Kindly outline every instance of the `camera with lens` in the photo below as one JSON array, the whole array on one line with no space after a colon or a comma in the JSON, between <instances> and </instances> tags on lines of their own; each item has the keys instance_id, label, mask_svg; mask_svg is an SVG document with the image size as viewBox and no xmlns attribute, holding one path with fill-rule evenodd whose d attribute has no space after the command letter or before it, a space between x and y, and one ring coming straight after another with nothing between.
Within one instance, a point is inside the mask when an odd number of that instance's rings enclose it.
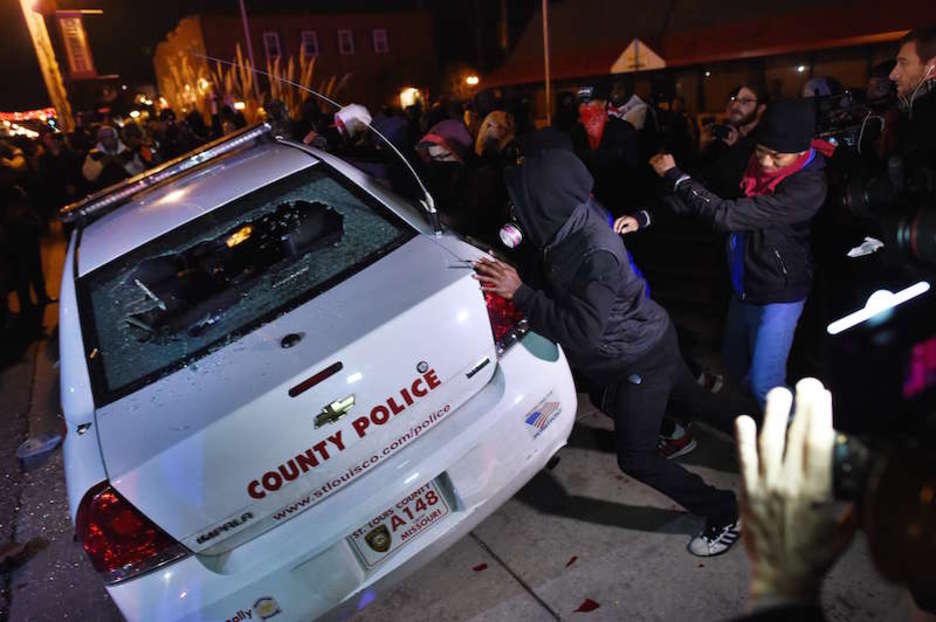
<instances>
[{"instance_id":1,"label":"camera with lens","mask_svg":"<svg viewBox=\"0 0 936 622\"><path fill-rule=\"evenodd\" d=\"M834 398L836 438L833 465L836 498L854 501L876 565L885 577L910 587L921 606L932 609L936 585L936 477L936 448L930 441L936 433L936 185L933 172L896 154L883 161L871 146L884 130L885 110L894 102L889 98L869 102L848 94L817 99L820 138L838 145L832 161L831 192L842 213L884 242L885 253L873 262L863 264L862 282L853 284L856 291L872 292L865 305L827 327L828 383Z\"/></svg>"},{"instance_id":2,"label":"camera with lens","mask_svg":"<svg viewBox=\"0 0 936 622\"><path fill-rule=\"evenodd\" d=\"M817 137L837 146L843 146L861 151L885 132L885 112L896 105L896 95L891 89L882 95L870 98L863 92L855 90L845 90L839 93L814 97L817 116Z\"/></svg>"},{"instance_id":3,"label":"camera with lens","mask_svg":"<svg viewBox=\"0 0 936 622\"><path fill-rule=\"evenodd\" d=\"M728 139L731 134L731 126L724 124L720 124L716 123L711 126L711 133L714 139L724 140Z\"/></svg>"},{"instance_id":4,"label":"camera with lens","mask_svg":"<svg viewBox=\"0 0 936 622\"><path fill-rule=\"evenodd\" d=\"M936 268L936 171L916 163L908 164L899 153L882 160L873 150L874 142L884 135L886 111L895 104L891 95L868 101L859 93L846 91L842 94L816 98L817 116L817 137L837 146L830 164L831 194L850 217L857 222L871 224L888 248L899 252L902 257Z\"/></svg>"},{"instance_id":5,"label":"camera with lens","mask_svg":"<svg viewBox=\"0 0 936 622\"><path fill-rule=\"evenodd\" d=\"M834 397L835 427L838 432L834 451L833 470L836 498L854 502L876 566L885 577L910 587L921 607L931 609L936 591L936 565L931 561L936 553L936 450L931 441L936 433L936 295L928 280L921 280L895 293L881 291L872 295L864 312L854 318L855 324L830 336L831 361L828 384Z\"/></svg>"},{"instance_id":6,"label":"camera with lens","mask_svg":"<svg viewBox=\"0 0 936 622\"><path fill-rule=\"evenodd\" d=\"M929 183L908 183L900 157L892 156L887 164L887 171L866 177L859 170L846 177L840 194L842 207L853 217L861 221L870 221L879 229L885 244L899 251L904 257L913 259L936 269L936 193L929 187ZM924 178L928 177L927 171L917 171L918 176Z\"/></svg>"}]
</instances>

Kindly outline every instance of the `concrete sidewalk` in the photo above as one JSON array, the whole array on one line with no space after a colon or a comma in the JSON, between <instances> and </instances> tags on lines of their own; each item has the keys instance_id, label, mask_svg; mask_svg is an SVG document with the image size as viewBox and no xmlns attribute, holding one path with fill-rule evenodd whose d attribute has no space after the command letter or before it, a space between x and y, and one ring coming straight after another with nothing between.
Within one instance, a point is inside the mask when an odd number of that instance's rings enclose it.
<instances>
[{"instance_id":1,"label":"concrete sidewalk","mask_svg":"<svg viewBox=\"0 0 936 622\"><path fill-rule=\"evenodd\" d=\"M4 494L0 507L6 508L13 502L14 519L9 541L29 545L31 552L27 560L3 578L9 590L8 612L10 621L38 621L67 619L88 620L122 620L121 616L105 591L103 584L87 559L80 544L74 540L74 530L69 515L61 449L58 448L44 460L24 470L17 465L15 496ZM58 415L58 375L48 350L55 345L43 340L31 347L33 377L31 395L25 412L26 426L31 434L60 431L61 421Z\"/></svg>"},{"instance_id":2,"label":"concrete sidewalk","mask_svg":"<svg viewBox=\"0 0 936 622\"><path fill-rule=\"evenodd\" d=\"M586 396L580 395L580 419L556 469L542 473L456 546L401 583L394 592L373 603L354 618L358 622L389 620L479 621L484 620L722 620L744 612L749 567L741 545L724 555L707 559L692 557L685 547L702 524L699 519L686 514L669 499L619 473L614 455L611 420L593 409ZM828 578L823 593L823 605L828 621L907 620L909 603L903 591L884 582L874 571L863 539L859 536ZM734 446L715 433L699 430L699 448L682 461L712 484L737 490L740 481L735 469ZM599 606L589 612L578 611L588 601Z\"/></svg>"}]
</instances>

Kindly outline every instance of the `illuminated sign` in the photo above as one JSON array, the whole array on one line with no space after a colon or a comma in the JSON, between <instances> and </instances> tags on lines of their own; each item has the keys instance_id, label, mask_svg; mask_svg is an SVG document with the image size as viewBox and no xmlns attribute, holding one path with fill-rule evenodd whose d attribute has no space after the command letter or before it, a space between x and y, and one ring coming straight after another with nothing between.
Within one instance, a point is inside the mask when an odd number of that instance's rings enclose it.
<instances>
[{"instance_id":1,"label":"illuminated sign","mask_svg":"<svg viewBox=\"0 0 936 622\"><path fill-rule=\"evenodd\" d=\"M89 79L97 76L88 42L86 32L83 25L81 12L56 12L56 14L69 65L69 74L72 79Z\"/></svg>"}]
</instances>

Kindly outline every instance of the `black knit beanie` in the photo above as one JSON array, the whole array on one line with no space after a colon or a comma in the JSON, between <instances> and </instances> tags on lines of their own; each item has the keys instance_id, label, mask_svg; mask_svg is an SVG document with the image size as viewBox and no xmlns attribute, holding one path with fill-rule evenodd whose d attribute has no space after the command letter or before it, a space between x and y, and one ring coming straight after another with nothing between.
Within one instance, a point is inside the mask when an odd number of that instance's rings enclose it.
<instances>
[{"instance_id":1,"label":"black knit beanie","mask_svg":"<svg viewBox=\"0 0 936 622\"><path fill-rule=\"evenodd\" d=\"M815 133L816 119L815 101L811 99L788 99L776 101L769 104L757 129L756 134L757 143L779 153L798 153L808 150Z\"/></svg>"}]
</instances>

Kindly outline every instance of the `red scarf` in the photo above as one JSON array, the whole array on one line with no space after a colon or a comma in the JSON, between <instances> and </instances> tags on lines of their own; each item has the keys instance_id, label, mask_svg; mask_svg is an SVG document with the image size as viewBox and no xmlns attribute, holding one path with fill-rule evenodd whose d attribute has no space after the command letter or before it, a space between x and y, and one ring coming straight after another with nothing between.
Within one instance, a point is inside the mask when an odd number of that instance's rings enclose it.
<instances>
[{"instance_id":1,"label":"red scarf","mask_svg":"<svg viewBox=\"0 0 936 622\"><path fill-rule=\"evenodd\" d=\"M811 147L821 154L826 158L833 158L837 146L823 139L812 139Z\"/></svg>"},{"instance_id":2,"label":"red scarf","mask_svg":"<svg viewBox=\"0 0 936 622\"><path fill-rule=\"evenodd\" d=\"M740 184L743 193L748 197L772 194L776 188L783 180L801 170L809 160L813 153L812 149L801 154L794 163L775 172L770 173L764 172L756 155L752 154Z\"/></svg>"},{"instance_id":3,"label":"red scarf","mask_svg":"<svg viewBox=\"0 0 936 622\"><path fill-rule=\"evenodd\" d=\"M600 144L603 134L604 127L608 117L607 110L602 106L589 104L581 104L579 108L580 121L585 129L590 148L593 150L597 150Z\"/></svg>"}]
</instances>

